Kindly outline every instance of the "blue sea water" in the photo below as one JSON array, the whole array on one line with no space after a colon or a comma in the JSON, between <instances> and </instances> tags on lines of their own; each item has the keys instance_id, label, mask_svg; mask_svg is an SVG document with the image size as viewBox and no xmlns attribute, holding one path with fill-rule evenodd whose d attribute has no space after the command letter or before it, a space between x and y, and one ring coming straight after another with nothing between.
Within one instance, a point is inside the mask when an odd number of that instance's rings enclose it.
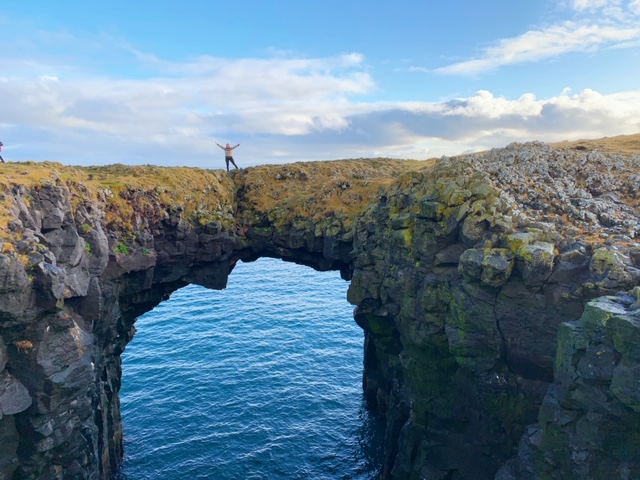
<instances>
[{"instance_id":1,"label":"blue sea water","mask_svg":"<svg viewBox=\"0 0 640 480\"><path fill-rule=\"evenodd\" d=\"M131 480L222 479L226 480L337 479L369 480L375 477L380 467L383 439L382 422L366 411L361 388L363 331L353 322L352 307L346 302L347 283L335 272L316 272L310 268L265 258L252 263L239 263L231 274L226 290L214 291L191 285L176 292L170 298L136 321L137 333L123 354L123 378L121 394L125 457L119 478Z\"/></svg>"}]
</instances>

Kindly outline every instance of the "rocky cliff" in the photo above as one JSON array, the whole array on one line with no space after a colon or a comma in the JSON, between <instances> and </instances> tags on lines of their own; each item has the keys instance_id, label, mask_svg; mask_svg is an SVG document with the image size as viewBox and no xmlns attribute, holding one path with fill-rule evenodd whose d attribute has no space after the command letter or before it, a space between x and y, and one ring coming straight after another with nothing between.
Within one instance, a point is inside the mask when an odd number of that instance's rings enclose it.
<instances>
[{"instance_id":1,"label":"rocky cliff","mask_svg":"<svg viewBox=\"0 0 640 480\"><path fill-rule=\"evenodd\" d=\"M222 289L236 262L270 255L324 270L338 270L351 283L347 299L355 306L354 319L365 331L363 389L369 405L387 417L383 479L605 478L639 478L640 374L639 243L640 158L627 148L624 156L583 143L576 145L517 144L482 154L417 163L378 159L255 167L238 172L132 167L73 168L55 164L6 164L1 167L0 227L0 478L110 478L123 456L118 392L121 380L120 355L135 332L134 320L189 282Z\"/></svg>"}]
</instances>

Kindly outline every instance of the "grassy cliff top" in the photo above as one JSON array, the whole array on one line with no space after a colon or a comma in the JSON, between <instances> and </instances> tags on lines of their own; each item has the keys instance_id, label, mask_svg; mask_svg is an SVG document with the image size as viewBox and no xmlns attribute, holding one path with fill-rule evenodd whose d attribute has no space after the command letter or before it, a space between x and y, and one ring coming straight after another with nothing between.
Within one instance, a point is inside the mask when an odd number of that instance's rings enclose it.
<instances>
[{"instance_id":1,"label":"grassy cliff top","mask_svg":"<svg viewBox=\"0 0 640 480\"><path fill-rule=\"evenodd\" d=\"M564 141L550 144L551 146L561 148L571 148L581 150L597 150L603 153L625 155L640 155L640 134L633 135L623 135L592 140L584 139L573 141Z\"/></svg>"},{"instance_id":2,"label":"grassy cliff top","mask_svg":"<svg viewBox=\"0 0 640 480\"><path fill-rule=\"evenodd\" d=\"M303 162L281 165L267 165L248 168L234 175L240 191L254 213L268 216L272 220L290 222L298 220L309 220L318 221L329 216L338 216L350 223L368 204L377 201L379 193L399 178L403 173L433 165L434 161L398 160L378 158L311 162Z\"/></svg>"},{"instance_id":3,"label":"grassy cliff top","mask_svg":"<svg viewBox=\"0 0 640 480\"><path fill-rule=\"evenodd\" d=\"M185 167L129 166L119 164L97 167L68 166L51 162L25 162L0 164L0 229L4 230L16 214L15 195L20 195L28 205L33 191L49 185L63 186L68 189L71 206L75 207L84 202L102 204L105 212L105 222L110 229L125 231L134 229L134 216L158 218L170 207L182 208L185 218L202 223L217 220L231 228L238 190L256 213L276 211L280 220L290 220L298 216L318 218L332 213L352 217L374 199L378 188L388 185L403 172L423 166L425 162L382 159L360 159L259 166L231 172Z\"/></svg>"},{"instance_id":4,"label":"grassy cliff top","mask_svg":"<svg viewBox=\"0 0 640 480\"><path fill-rule=\"evenodd\" d=\"M30 199L30 192L48 185L65 186L68 190L72 207L76 206L82 202L105 202L105 223L127 227L133 204L146 204L154 209L165 208L171 206L181 206L189 212L202 211L217 211L221 205L230 206L233 202L235 191L232 180L223 172L196 168L178 167L172 168L152 166L127 166L119 164L101 167L88 167L66 166L58 163L46 162L39 163L27 162L0 164L0 190L3 194L0 203L0 228L4 228L11 219L15 210L12 192L19 192L27 203Z\"/></svg>"},{"instance_id":5,"label":"grassy cliff top","mask_svg":"<svg viewBox=\"0 0 640 480\"><path fill-rule=\"evenodd\" d=\"M73 208L83 202L102 203L108 228L116 230L134 229L136 216L159 218L171 207L180 207L186 218L203 223L214 220L225 220L230 229L238 198L244 203L245 215L257 214L279 222L315 221L335 215L348 223L391 185L402 181L404 173L416 171L430 172L438 162L434 160L419 161L383 159L379 158L308 162L279 165L263 165L230 172L183 167L127 166L119 164L101 167L77 167L48 162L38 163L33 162L0 164L0 229L5 230L9 222L16 214L15 195L20 195L27 204L32 192L47 185L66 186ZM593 150L612 155L640 156L640 134L599 139L557 143L551 146L554 156L584 157ZM493 169L497 179L504 171L500 163L506 155L491 153L495 150L462 156L468 159L476 158L480 169ZM607 173L610 177L629 176L629 168L616 169L615 165ZM622 200L633 208L638 208L637 194ZM499 189L510 189L509 180L496 183Z\"/></svg>"}]
</instances>

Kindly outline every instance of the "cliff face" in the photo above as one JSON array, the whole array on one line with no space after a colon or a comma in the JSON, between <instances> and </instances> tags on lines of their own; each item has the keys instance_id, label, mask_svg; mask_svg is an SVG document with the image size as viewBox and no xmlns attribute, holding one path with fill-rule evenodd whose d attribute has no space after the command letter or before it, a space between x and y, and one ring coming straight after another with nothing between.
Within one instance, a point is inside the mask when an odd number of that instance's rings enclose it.
<instances>
[{"instance_id":1,"label":"cliff face","mask_svg":"<svg viewBox=\"0 0 640 480\"><path fill-rule=\"evenodd\" d=\"M558 330L563 322L578 320L590 299L628 289L639 283L638 246L631 238L638 225L637 210L618 204L625 195L638 195L638 177L634 177L634 164L616 163L601 154L557 151L541 144L515 146L468 159L442 160L432 170L404 175L385 194L380 203L361 217L353 236L357 252L348 300L358 306L356 320L369 333L365 347L365 395L388 413L387 460L382 473L392 478L492 478L505 459L511 456L527 426L540 419L535 431L547 431L555 417L538 409L553 378ZM567 400L559 408L571 410L573 416L563 428L578 431L561 437L546 433L535 455L520 455L520 470L536 472L532 478L544 478L552 470L556 478L599 478L604 466L626 461L637 477L639 456L630 442L638 417L632 405L614 401L616 412L605 420L620 431L619 457L613 458L595 419L587 456L577 445L585 434L576 423L593 412L602 413L604 400L598 396L612 396L606 376L584 379L558 370L555 382L563 382L563 392L582 391L585 382L595 398L582 398L580 403ZM595 370L616 368L625 356L610 349L606 357L588 352L587 360ZM562 335L559 355L569 364L590 349L575 341L570 352ZM631 360L624 391L638 390L629 383L638 365ZM547 458L551 455L562 456L562 462ZM631 327L624 334L636 335Z\"/></svg>"},{"instance_id":2,"label":"cliff face","mask_svg":"<svg viewBox=\"0 0 640 480\"><path fill-rule=\"evenodd\" d=\"M110 478L123 456L118 393L121 379L120 355L133 335L135 319L187 283L222 289L236 262L270 255L324 270L339 270L351 283L347 299L356 306L353 318L365 330L363 390L370 406L387 416L386 457L381 478L474 479L505 478L595 478L609 466L618 464L619 478L634 478L640 466L636 445L640 418L637 381L640 314L631 296L603 298L639 285L640 245L634 242L639 228L638 200L640 159L530 143L471 157L425 162L361 160L253 168L228 176L221 172L120 166L101 169L71 169L57 165L5 165L0 264L0 461L0 478Z\"/></svg>"}]
</instances>

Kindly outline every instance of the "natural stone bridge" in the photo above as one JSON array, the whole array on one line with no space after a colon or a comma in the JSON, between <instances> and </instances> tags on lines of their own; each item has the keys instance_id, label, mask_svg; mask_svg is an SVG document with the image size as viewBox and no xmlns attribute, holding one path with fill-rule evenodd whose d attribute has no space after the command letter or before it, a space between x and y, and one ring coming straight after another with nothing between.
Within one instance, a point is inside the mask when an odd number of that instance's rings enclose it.
<instances>
[{"instance_id":1,"label":"natural stone bridge","mask_svg":"<svg viewBox=\"0 0 640 480\"><path fill-rule=\"evenodd\" d=\"M229 175L219 171L141 167L71 168L56 164L2 164L0 300L0 478L110 478L123 458L119 397L122 352L133 335L135 319L188 283L223 289L236 262L269 255L324 270L337 270L351 283L348 294L356 322L365 330L363 390L369 405L387 417L383 479L429 479L640 478L640 286L640 247L635 241L639 228L640 157L603 154L588 149L525 144L474 156L426 162L359 160L251 168Z\"/></svg>"}]
</instances>

